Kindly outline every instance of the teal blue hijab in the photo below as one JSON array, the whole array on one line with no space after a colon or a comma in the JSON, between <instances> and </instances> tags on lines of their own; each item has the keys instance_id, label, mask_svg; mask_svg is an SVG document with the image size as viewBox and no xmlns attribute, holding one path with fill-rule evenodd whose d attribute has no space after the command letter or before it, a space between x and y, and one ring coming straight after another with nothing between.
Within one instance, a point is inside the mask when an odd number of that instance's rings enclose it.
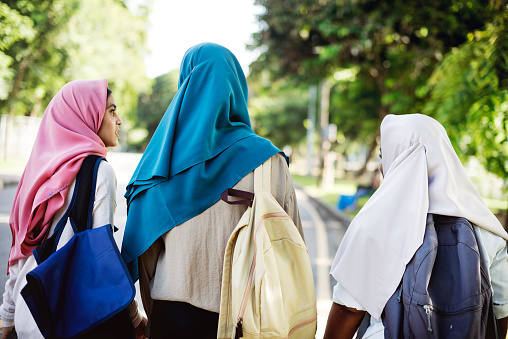
<instances>
[{"instance_id":1,"label":"teal blue hijab","mask_svg":"<svg viewBox=\"0 0 508 339\"><path fill-rule=\"evenodd\" d=\"M247 106L248 92L246 80L238 60L228 49L216 44L204 43L190 48L186 53L181 64L178 91L168 108L139 163L128 185L126 194L128 213L122 248L122 254L134 278L137 279L137 258L149 248L155 240L173 228L201 213L217 202L224 190L233 186L247 174L280 151L269 141L256 135L251 127Z\"/></svg>"}]
</instances>

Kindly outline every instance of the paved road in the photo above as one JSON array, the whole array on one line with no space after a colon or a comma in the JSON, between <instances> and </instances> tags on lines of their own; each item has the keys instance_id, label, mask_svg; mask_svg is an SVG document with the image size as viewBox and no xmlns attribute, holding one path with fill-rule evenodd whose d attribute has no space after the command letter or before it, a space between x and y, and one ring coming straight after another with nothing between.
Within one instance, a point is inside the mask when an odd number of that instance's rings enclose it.
<instances>
[{"instance_id":1,"label":"paved road","mask_svg":"<svg viewBox=\"0 0 508 339\"><path fill-rule=\"evenodd\" d=\"M8 186L0 190L0 290L2 294L4 289L5 283L7 279L7 261L11 244L12 239L11 234L8 223L10 211L11 210L14 197L17 187L15 186Z\"/></svg>"},{"instance_id":2,"label":"paved road","mask_svg":"<svg viewBox=\"0 0 508 339\"><path fill-rule=\"evenodd\" d=\"M297 189L297 197L301 220L304 230L306 243L311 261L316 291L318 311L318 330L315 338L322 338L331 304L331 299L332 291L335 281L329 274L330 267L341 239L345 233L346 227L336 216L308 196L301 190Z\"/></svg>"},{"instance_id":3,"label":"paved road","mask_svg":"<svg viewBox=\"0 0 508 339\"><path fill-rule=\"evenodd\" d=\"M328 274L332 260L345 231L344 225L337 217L308 196L301 190L297 188L297 198L307 246L311 260L318 301L318 329L317 338L322 338L326 321L331 304L331 293L334 283L333 279ZM139 160L141 155L110 152L108 159L115 169L118 183L117 198L117 209L115 215L115 224L121 229L114 235L120 247L126 218L126 206L124 197L125 187ZM8 218L16 190L16 186L7 186L0 190L0 295L2 295L7 278L6 273L8 253L11 242L11 236L8 224Z\"/></svg>"}]
</instances>

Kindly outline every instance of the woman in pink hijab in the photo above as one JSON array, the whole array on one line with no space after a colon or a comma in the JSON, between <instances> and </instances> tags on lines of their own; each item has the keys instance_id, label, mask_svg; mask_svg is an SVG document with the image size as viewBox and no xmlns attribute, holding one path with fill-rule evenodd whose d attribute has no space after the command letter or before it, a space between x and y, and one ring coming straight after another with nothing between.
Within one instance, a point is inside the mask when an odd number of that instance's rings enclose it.
<instances>
[{"instance_id":1,"label":"woman in pink hijab","mask_svg":"<svg viewBox=\"0 0 508 339\"><path fill-rule=\"evenodd\" d=\"M8 262L9 278L6 284L0 312L4 328L2 339L15 327L19 338L43 338L20 292L26 284L26 274L38 265L31 251L53 233L56 225L67 209L72 197L76 176L84 159L89 155L98 155L105 158L109 147L117 147L119 126L123 123L116 111L116 105L106 79L98 80L80 80L67 83L53 98L46 109L29 159L18 186L9 222L13 238ZM112 224L116 203L116 177L112 167L107 161L102 161L98 169L96 191L93 212L93 227ZM59 249L74 235L71 225L68 221L58 244ZM144 321L138 316L136 307L132 307L134 313L132 321L136 327L143 327ZM128 320L126 329L134 338L134 328ZM106 336L114 339L119 336ZM128 338L123 333L122 338Z\"/></svg>"}]
</instances>

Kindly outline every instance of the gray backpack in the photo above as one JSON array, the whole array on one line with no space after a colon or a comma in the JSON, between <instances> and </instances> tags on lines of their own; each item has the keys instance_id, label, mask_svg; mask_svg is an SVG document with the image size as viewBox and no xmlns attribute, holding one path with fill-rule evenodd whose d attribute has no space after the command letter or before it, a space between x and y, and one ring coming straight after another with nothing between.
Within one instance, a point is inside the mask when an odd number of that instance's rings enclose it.
<instances>
[{"instance_id":1,"label":"gray backpack","mask_svg":"<svg viewBox=\"0 0 508 339\"><path fill-rule=\"evenodd\" d=\"M472 224L467 219L454 217L429 214L423 243L406 267L401 283L386 305L382 317L385 330L385 338L475 338L498 338L497 324L493 313L492 294L488 271Z\"/></svg>"}]
</instances>

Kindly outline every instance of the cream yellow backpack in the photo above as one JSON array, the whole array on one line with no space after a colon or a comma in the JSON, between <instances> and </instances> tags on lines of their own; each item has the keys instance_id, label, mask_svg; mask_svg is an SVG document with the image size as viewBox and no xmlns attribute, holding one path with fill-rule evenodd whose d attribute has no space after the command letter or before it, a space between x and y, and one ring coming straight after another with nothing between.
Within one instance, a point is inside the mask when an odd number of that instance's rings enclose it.
<instances>
[{"instance_id":1,"label":"cream yellow backpack","mask_svg":"<svg viewBox=\"0 0 508 339\"><path fill-rule=\"evenodd\" d=\"M292 220L272 195L270 191L271 159L254 171L254 187L255 193L252 204L244 214L230 237L225 252L218 333L219 339L242 338L314 338L317 326L317 317L316 298L311 267L307 249L301 236Z\"/></svg>"}]
</instances>

